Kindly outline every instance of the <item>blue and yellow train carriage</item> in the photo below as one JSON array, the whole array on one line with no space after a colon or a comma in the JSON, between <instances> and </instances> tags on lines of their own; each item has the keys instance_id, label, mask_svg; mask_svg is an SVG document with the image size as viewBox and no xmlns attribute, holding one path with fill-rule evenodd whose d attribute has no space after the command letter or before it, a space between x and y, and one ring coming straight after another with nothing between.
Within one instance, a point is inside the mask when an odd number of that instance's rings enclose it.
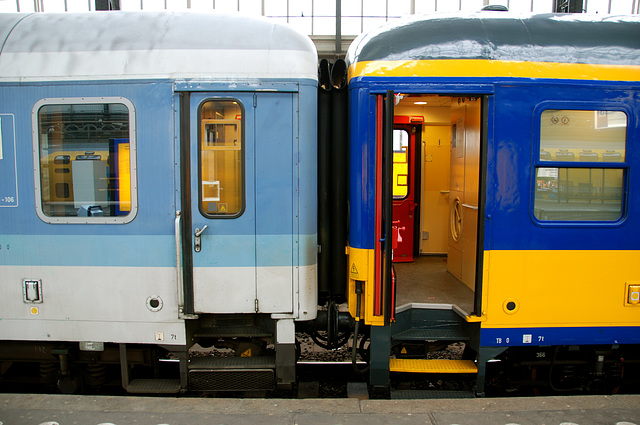
<instances>
[{"instance_id":1,"label":"blue and yellow train carriage","mask_svg":"<svg viewBox=\"0 0 640 425\"><path fill-rule=\"evenodd\" d=\"M174 392L190 390L242 390L290 386L295 380L295 321L313 319L316 314L316 142L317 54L310 40L285 27L264 20L236 15L123 13L76 14L9 14L0 16L0 121L1 125L0 180L0 358L5 372L14 361L39 364L43 379L57 381L62 392L77 391L86 375L93 377L85 386L101 387L108 365L121 365L123 385L129 392ZM187 352L197 341L203 346L220 343L239 352L237 363L224 365L188 363ZM160 380L158 361L178 360L170 380ZM271 343L276 352L264 350ZM234 375L232 381L217 378Z\"/></svg>"},{"instance_id":2,"label":"blue and yellow train carriage","mask_svg":"<svg viewBox=\"0 0 640 425\"><path fill-rule=\"evenodd\" d=\"M390 371L478 373L477 392L484 393L487 361L496 359L504 365L527 364L519 370L539 387L580 391L603 383L613 389L626 368L637 367L640 338L640 248L639 143L640 20L634 17L602 17L546 15L527 17L485 11L466 17L439 15L412 19L367 33L356 40L348 51L350 106L350 176L349 303L351 315L371 326L371 385L387 387ZM434 360L417 361L434 341L465 341L467 349L463 360L445 362Z\"/></svg>"}]
</instances>

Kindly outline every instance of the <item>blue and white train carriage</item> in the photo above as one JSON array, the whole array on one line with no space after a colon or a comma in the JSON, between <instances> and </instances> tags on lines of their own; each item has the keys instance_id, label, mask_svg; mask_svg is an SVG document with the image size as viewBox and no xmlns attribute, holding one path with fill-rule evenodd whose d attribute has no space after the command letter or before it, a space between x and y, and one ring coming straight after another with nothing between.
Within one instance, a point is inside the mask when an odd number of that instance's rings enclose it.
<instances>
[{"instance_id":1,"label":"blue and white train carriage","mask_svg":"<svg viewBox=\"0 0 640 425\"><path fill-rule=\"evenodd\" d=\"M42 378L61 376L59 387L65 391L76 390L81 372L92 376L96 386L104 363L122 364L123 385L130 391L149 392L149 384L170 392L191 389L250 389L291 384L295 379L295 321L315 319L317 307L316 276L316 142L317 54L310 39L266 20L214 14L94 13L86 14L13 14L0 16L0 120L1 124L0 177L0 358L5 362L29 360L40 363ZM187 350L196 342L224 344L249 356L224 365L187 363ZM149 381L139 365L152 365L144 350L159 346L180 360L180 380Z\"/></svg>"}]
</instances>

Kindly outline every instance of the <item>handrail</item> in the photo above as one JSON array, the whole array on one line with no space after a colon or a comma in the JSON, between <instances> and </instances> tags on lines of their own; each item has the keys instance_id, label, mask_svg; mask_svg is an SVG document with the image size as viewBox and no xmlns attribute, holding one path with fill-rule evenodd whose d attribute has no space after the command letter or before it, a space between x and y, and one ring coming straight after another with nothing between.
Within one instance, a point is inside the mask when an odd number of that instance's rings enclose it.
<instances>
[{"instance_id":1,"label":"handrail","mask_svg":"<svg viewBox=\"0 0 640 425\"><path fill-rule=\"evenodd\" d=\"M176 211L176 216L174 224L175 226L175 236L176 258L177 279L178 297L178 312L179 318L182 318L184 311L184 292L182 270L182 252L181 229L181 211Z\"/></svg>"}]
</instances>

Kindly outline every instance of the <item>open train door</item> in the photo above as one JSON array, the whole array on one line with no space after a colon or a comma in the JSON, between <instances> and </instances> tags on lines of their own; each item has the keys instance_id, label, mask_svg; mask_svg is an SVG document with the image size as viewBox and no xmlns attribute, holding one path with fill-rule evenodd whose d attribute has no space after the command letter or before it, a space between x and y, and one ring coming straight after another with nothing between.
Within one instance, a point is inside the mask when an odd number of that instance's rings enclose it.
<instances>
[{"instance_id":1,"label":"open train door","mask_svg":"<svg viewBox=\"0 0 640 425\"><path fill-rule=\"evenodd\" d=\"M369 381L374 391L386 391L389 380L389 356L391 339L390 326L395 313L395 278L392 265L392 253L394 240L393 223L393 134L395 97L393 90L387 90L386 95L378 94L375 99L376 107L376 148L375 219L374 271L373 314L375 323L371 327L370 364Z\"/></svg>"},{"instance_id":2,"label":"open train door","mask_svg":"<svg viewBox=\"0 0 640 425\"><path fill-rule=\"evenodd\" d=\"M412 262L418 246L416 238L416 231L420 224L419 216L420 212L420 178L421 174L420 167L420 138L422 126L422 117L395 116L393 132L393 226L397 236L397 240L393 252L393 262Z\"/></svg>"}]
</instances>

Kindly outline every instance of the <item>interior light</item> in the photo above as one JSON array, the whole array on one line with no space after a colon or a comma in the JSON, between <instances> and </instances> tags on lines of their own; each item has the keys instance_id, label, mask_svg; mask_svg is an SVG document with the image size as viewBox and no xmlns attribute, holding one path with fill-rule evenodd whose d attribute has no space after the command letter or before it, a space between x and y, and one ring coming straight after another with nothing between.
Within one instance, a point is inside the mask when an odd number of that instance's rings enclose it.
<instances>
[{"instance_id":1,"label":"interior light","mask_svg":"<svg viewBox=\"0 0 640 425\"><path fill-rule=\"evenodd\" d=\"M425 105L428 103L425 101L418 101L413 103L415 104L413 105Z\"/></svg>"}]
</instances>

